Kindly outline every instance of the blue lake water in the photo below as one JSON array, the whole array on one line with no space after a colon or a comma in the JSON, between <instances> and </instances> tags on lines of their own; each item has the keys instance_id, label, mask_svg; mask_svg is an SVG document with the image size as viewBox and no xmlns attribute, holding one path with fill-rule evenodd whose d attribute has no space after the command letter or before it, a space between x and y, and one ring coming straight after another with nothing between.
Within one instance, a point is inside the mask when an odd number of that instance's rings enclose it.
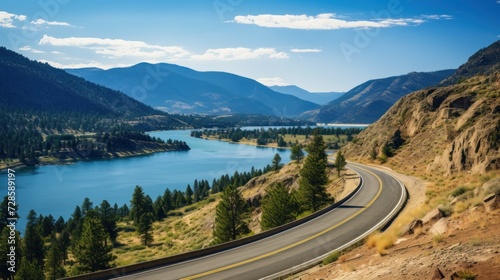
<instances>
[{"instance_id":1,"label":"blue lake water","mask_svg":"<svg viewBox=\"0 0 500 280\"><path fill-rule=\"evenodd\" d=\"M81 205L86 196L93 202L94 206L98 205L105 199L112 204L116 203L120 206L125 203L129 204L136 184L142 186L146 194L154 200L158 195L162 195L166 188L184 190L188 184L192 184L195 179L201 179L208 180L211 184L213 179L226 174L232 175L236 171L241 172L250 171L253 165L257 170L271 163L273 157L276 153L280 154L283 163L289 162L290 151L286 149L266 148L193 138L189 136L191 131L162 131L149 134L166 140L169 138L184 141L191 147L191 151L157 153L150 155L105 160L83 161L68 165L57 165L23 168L16 170L16 197L21 218L18 222L18 229L24 231L25 223L24 219L32 208L38 214L51 215L56 219L60 216L67 220L77 205ZM5 193L2 197L7 194L7 173L3 171L0 175L0 184L4 184Z\"/></svg>"}]
</instances>

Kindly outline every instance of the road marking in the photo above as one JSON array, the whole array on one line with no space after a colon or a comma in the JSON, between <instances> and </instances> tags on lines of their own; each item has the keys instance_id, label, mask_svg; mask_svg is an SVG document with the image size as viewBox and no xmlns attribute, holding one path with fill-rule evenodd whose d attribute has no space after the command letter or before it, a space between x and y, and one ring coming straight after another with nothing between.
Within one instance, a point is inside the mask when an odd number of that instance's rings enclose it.
<instances>
[{"instance_id":1,"label":"road marking","mask_svg":"<svg viewBox=\"0 0 500 280\"><path fill-rule=\"evenodd\" d=\"M366 206L344 220L343 221L307 238L276 250L262 255L236 263L215 269L191 276L180 279L183 280L190 280L199 278L210 275L227 270L253 262L257 261L261 259L275 255L282 252L300 245L318 237L325 234L334 229L346 223L354 218L367 209L375 202L382 192L383 184L379 176L378 176L373 172L364 168L357 166L358 168L363 170L371 174L376 177L379 182L379 189L376 195Z\"/></svg>"}]
</instances>

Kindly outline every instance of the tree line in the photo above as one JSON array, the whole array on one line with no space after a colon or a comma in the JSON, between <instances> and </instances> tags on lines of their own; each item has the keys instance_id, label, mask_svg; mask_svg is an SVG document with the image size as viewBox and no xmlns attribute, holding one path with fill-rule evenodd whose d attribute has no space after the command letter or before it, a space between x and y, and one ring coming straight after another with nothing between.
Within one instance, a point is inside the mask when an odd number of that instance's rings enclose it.
<instances>
[{"instance_id":1,"label":"tree line","mask_svg":"<svg viewBox=\"0 0 500 280\"><path fill-rule=\"evenodd\" d=\"M252 129L248 130L239 128L223 128L215 129L193 130L190 136L199 138L204 137L216 137L219 139L228 139L234 142L238 142L244 138L251 140L256 140L257 145L265 145L269 143L277 143L278 147L290 147L294 145L293 141L286 142L283 137L285 135L292 135L292 137L296 137L298 135L304 135L308 139L315 129L320 135L334 135L338 138L343 135L347 137L346 141L348 142L352 140L354 136L360 133L364 129L360 128L323 127L311 128L310 126L304 127L299 126L295 127L269 128L267 130L263 128L257 129ZM336 147L331 148L338 148L338 142Z\"/></svg>"}]
</instances>

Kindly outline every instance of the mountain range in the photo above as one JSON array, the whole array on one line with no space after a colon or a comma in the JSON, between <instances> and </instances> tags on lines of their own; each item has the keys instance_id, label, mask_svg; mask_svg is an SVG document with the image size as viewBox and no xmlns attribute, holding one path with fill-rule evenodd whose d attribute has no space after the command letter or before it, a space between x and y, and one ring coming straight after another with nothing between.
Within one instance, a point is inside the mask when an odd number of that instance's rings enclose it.
<instances>
[{"instance_id":1,"label":"mountain range","mask_svg":"<svg viewBox=\"0 0 500 280\"><path fill-rule=\"evenodd\" d=\"M269 86L269 88L277 92L292 95L304 100L309 101L321 105L328 103L338 98L344 94L343 92L310 92L304 89L294 85L287 85L285 86Z\"/></svg>"},{"instance_id":2,"label":"mountain range","mask_svg":"<svg viewBox=\"0 0 500 280\"><path fill-rule=\"evenodd\" d=\"M189 114L211 114L218 115L232 113L260 114L287 117L294 117L305 111L318 107L318 105L289 95L276 92L254 80L233 74L222 72L202 72L178 65L162 63L158 64L141 63L130 67L105 70L96 68L68 69L66 71L95 83L120 91L150 106L170 113Z\"/></svg>"},{"instance_id":3,"label":"mountain range","mask_svg":"<svg viewBox=\"0 0 500 280\"><path fill-rule=\"evenodd\" d=\"M301 117L317 122L324 123L356 123L367 124L372 123L379 119L393 104L403 96L413 91L419 90L426 87L434 85L453 74L456 70L443 70L434 72L412 72L404 75L372 80L366 82L355 87L338 98L329 103L318 108L304 113Z\"/></svg>"}]
</instances>

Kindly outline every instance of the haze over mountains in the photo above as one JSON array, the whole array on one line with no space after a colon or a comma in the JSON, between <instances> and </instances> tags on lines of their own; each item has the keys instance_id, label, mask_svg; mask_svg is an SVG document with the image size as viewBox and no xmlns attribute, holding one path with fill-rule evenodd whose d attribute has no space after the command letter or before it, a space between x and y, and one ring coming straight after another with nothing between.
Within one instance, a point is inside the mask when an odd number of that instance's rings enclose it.
<instances>
[{"instance_id":1,"label":"haze over mountains","mask_svg":"<svg viewBox=\"0 0 500 280\"><path fill-rule=\"evenodd\" d=\"M305 111L315 109L318 105L311 102L302 100L296 97L276 92L254 80L224 72L201 72L177 65L163 63L156 64L141 63L130 67L105 70L96 68L68 69L67 72L84 78L91 81L125 93L150 106L172 113L193 114L191 113L208 114L247 113L291 117L296 116Z\"/></svg>"},{"instance_id":2,"label":"haze over mountains","mask_svg":"<svg viewBox=\"0 0 500 280\"><path fill-rule=\"evenodd\" d=\"M304 89L294 85L288 85L284 86L268 86L274 91L295 96L301 99L315 103L321 105L328 103L338 98L344 94L343 92L310 92Z\"/></svg>"},{"instance_id":3,"label":"haze over mountains","mask_svg":"<svg viewBox=\"0 0 500 280\"><path fill-rule=\"evenodd\" d=\"M412 72L404 75L372 80L366 82L352 89L337 99L317 109L302 114L301 117L317 122L324 123L354 123L367 124L372 123L379 119L395 102L408 93L434 85L453 74L455 70L443 70L434 72Z\"/></svg>"}]
</instances>

